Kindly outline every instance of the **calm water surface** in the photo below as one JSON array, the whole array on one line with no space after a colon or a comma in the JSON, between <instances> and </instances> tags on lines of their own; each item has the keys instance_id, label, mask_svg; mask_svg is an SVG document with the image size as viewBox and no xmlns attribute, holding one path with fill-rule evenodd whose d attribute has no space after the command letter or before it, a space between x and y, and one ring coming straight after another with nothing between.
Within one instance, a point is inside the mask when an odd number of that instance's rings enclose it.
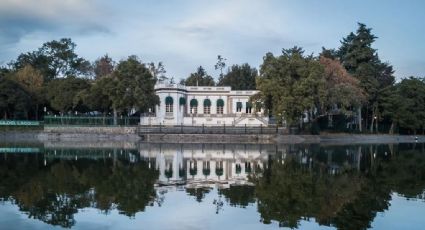
<instances>
[{"instance_id":1,"label":"calm water surface","mask_svg":"<svg viewBox=\"0 0 425 230\"><path fill-rule=\"evenodd\" d=\"M81 229L279 229L292 228L309 229L425 229L425 152L423 144L401 144L337 146L329 145L254 145L220 144L164 144L126 143L117 148L86 144L61 143L19 144L1 143L0 148L0 229L60 229L64 228Z\"/></svg>"}]
</instances>

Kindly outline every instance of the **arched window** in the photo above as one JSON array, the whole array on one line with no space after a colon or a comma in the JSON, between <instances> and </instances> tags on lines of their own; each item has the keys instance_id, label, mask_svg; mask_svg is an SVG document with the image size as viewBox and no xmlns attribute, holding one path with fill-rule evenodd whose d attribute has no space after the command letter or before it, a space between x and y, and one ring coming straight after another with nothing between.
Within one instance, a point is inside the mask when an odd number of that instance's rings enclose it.
<instances>
[{"instance_id":1,"label":"arched window","mask_svg":"<svg viewBox=\"0 0 425 230\"><path fill-rule=\"evenodd\" d=\"M219 161L217 162L216 163L216 167L215 171L216 169L216 175L218 176L222 176L223 174L223 170L224 172L223 167L223 161Z\"/></svg>"},{"instance_id":2,"label":"arched window","mask_svg":"<svg viewBox=\"0 0 425 230\"><path fill-rule=\"evenodd\" d=\"M210 170L211 172L210 167L210 162L208 161L204 161L203 164L203 168L202 172L203 170L203 175L206 177L210 175Z\"/></svg>"},{"instance_id":3,"label":"arched window","mask_svg":"<svg viewBox=\"0 0 425 230\"><path fill-rule=\"evenodd\" d=\"M252 110L252 103L250 102L246 102L246 113L249 113L250 114Z\"/></svg>"},{"instance_id":4,"label":"arched window","mask_svg":"<svg viewBox=\"0 0 425 230\"><path fill-rule=\"evenodd\" d=\"M166 109L166 113L173 113L173 98L171 96L167 96L165 100Z\"/></svg>"},{"instance_id":5,"label":"arched window","mask_svg":"<svg viewBox=\"0 0 425 230\"><path fill-rule=\"evenodd\" d=\"M193 114L197 114L198 101L196 99L192 99L190 102L190 113Z\"/></svg>"},{"instance_id":6,"label":"arched window","mask_svg":"<svg viewBox=\"0 0 425 230\"><path fill-rule=\"evenodd\" d=\"M236 105L236 112L241 112L242 110L242 102L237 102Z\"/></svg>"},{"instance_id":7,"label":"arched window","mask_svg":"<svg viewBox=\"0 0 425 230\"><path fill-rule=\"evenodd\" d=\"M217 102L217 114L223 114L224 103L223 99L218 99Z\"/></svg>"},{"instance_id":8,"label":"arched window","mask_svg":"<svg viewBox=\"0 0 425 230\"><path fill-rule=\"evenodd\" d=\"M182 97L180 97L179 101L179 105L182 106L186 105L186 98Z\"/></svg>"},{"instance_id":9,"label":"arched window","mask_svg":"<svg viewBox=\"0 0 425 230\"><path fill-rule=\"evenodd\" d=\"M190 170L190 174L193 178L196 174L197 176L197 161L192 161L191 159L190 163L189 168L190 166L189 172Z\"/></svg>"},{"instance_id":10,"label":"arched window","mask_svg":"<svg viewBox=\"0 0 425 230\"><path fill-rule=\"evenodd\" d=\"M210 114L211 110L210 111L211 105L211 101L209 99L205 99L204 102L204 114Z\"/></svg>"},{"instance_id":11,"label":"arched window","mask_svg":"<svg viewBox=\"0 0 425 230\"><path fill-rule=\"evenodd\" d=\"M167 166L164 172L164 173L168 180L169 179L173 176L173 173L172 164L168 164L168 168Z\"/></svg>"}]
</instances>

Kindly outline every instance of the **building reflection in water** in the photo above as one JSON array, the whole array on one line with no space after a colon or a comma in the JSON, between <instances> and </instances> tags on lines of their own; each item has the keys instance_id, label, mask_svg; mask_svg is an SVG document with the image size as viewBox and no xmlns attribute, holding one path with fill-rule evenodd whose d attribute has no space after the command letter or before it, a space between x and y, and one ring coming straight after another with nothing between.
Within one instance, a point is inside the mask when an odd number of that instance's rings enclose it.
<instances>
[{"instance_id":1,"label":"building reflection in water","mask_svg":"<svg viewBox=\"0 0 425 230\"><path fill-rule=\"evenodd\" d=\"M207 145L203 144L176 145L168 144L143 144L140 148L140 156L145 159L149 159L149 163L155 161L155 167L159 172L158 185L186 184L188 187L205 186L213 184L217 184L221 187L227 187L231 185L243 185L248 184L253 185L248 180L248 175L257 170L267 167L267 162L269 155L274 150L273 146L266 146L269 148L259 145L231 145L211 144Z\"/></svg>"},{"instance_id":2,"label":"building reflection in water","mask_svg":"<svg viewBox=\"0 0 425 230\"><path fill-rule=\"evenodd\" d=\"M227 188L232 185L253 185L252 180L249 180L252 175L259 176L273 164L284 164L288 159L297 162L297 166L309 171L316 169L320 170L321 172L326 171L328 175L336 175L349 169L360 172L369 168L376 157L376 149L372 151L362 146L348 146L326 147L307 145L260 145L238 144L141 144L139 148L141 158L149 161L149 165L154 166L159 171L158 186L185 184L187 188L204 187L211 187L215 185L221 188ZM389 158L391 153L388 149L385 154L381 154L380 158Z\"/></svg>"}]
</instances>

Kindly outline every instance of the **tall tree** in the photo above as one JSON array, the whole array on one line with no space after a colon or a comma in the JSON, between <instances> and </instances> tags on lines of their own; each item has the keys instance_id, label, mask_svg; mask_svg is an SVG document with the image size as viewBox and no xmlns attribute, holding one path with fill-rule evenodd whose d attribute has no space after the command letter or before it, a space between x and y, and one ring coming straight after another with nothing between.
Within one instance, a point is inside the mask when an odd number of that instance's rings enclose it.
<instances>
[{"instance_id":1,"label":"tall tree","mask_svg":"<svg viewBox=\"0 0 425 230\"><path fill-rule=\"evenodd\" d=\"M114 66L115 65L113 60L106 54L105 55L95 61L93 67L95 78L98 79L102 77L110 75L113 72Z\"/></svg>"},{"instance_id":2,"label":"tall tree","mask_svg":"<svg viewBox=\"0 0 425 230\"><path fill-rule=\"evenodd\" d=\"M380 104L383 115L389 117L392 122L389 133L394 133L396 126L411 130L415 135L421 128L423 134L425 127L425 79L410 77L411 78L404 79L399 83L392 87L386 89L380 99Z\"/></svg>"},{"instance_id":3,"label":"tall tree","mask_svg":"<svg viewBox=\"0 0 425 230\"><path fill-rule=\"evenodd\" d=\"M378 101L381 94L381 90L392 85L394 82L393 69L388 63L382 63L378 56L376 49L372 48L373 43L377 37L371 33L372 29L371 28L367 28L365 24L359 23L356 33L351 33L341 41L341 46L338 51L338 55L343 65L351 75L359 79L361 87L363 88L367 95L367 102L365 106L366 110L365 111L366 119L370 119L370 124L369 126L371 131L377 127L377 119L379 119Z\"/></svg>"},{"instance_id":4,"label":"tall tree","mask_svg":"<svg viewBox=\"0 0 425 230\"><path fill-rule=\"evenodd\" d=\"M220 86L231 86L233 90L255 90L256 88L256 78L258 75L258 73L256 69L251 67L248 63L244 63L246 64L238 65L234 65L229 68L226 74L220 77L217 85Z\"/></svg>"},{"instance_id":5,"label":"tall tree","mask_svg":"<svg viewBox=\"0 0 425 230\"><path fill-rule=\"evenodd\" d=\"M38 121L39 110L45 102L44 97L44 80L41 72L29 65L27 65L13 74L13 79L25 90L31 95L33 109L35 117Z\"/></svg>"},{"instance_id":6,"label":"tall tree","mask_svg":"<svg viewBox=\"0 0 425 230\"><path fill-rule=\"evenodd\" d=\"M110 89L108 93L112 101L112 107L114 112L114 116L116 116L118 112L122 112L129 111L133 108L141 112L145 112L159 103L159 99L154 91L154 87L156 80L147 67L135 56L129 56L126 60L120 61L117 66L112 75L112 79L114 83L114 87Z\"/></svg>"},{"instance_id":7,"label":"tall tree","mask_svg":"<svg viewBox=\"0 0 425 230\"><path fill-rule=\"evenodd\" d=\"M297 125L306 112L309 114L323 101L325 94L324 90L325 82L323 78L324 70L320 63L311 56L304 56L304 52L300 47L295 47L291 49L283 49L281 55L277 57L270 53L267 53L261 66L260 72L260 76L257 81L257 88L261 91L265 101L270 97L273 105L271 113L277 118L279 123L284 119L289 125Z\"/></svg>"},{"instance_id":8,"label":"tall tree","mask_svg":"<svg viewBox=\"0 0 425 230\"><path fill-rule=\"evenodd\" d=\"M356 111L356 108L360 108L366 99L364 91L359 84L359 80L350 75L337 59L328 58L324 56L320 56L319 61L324 69L325 85L326 88L325 99L322 104L318 106L318 113L330 116L331 120L333 114L344 114L350 116L354 115L352 110ZM358 125L361 124L361 117L358 117Z\"/></svg>"},{"instance_id":9,"label":"tall tree","mask_svg":"<svg viewBox=\"0 0 425 230\"><path fill-rule=\"evenodd\" d=\"M220 78L224 77L223 76L223 70L226 66L225 60L226 61L227 60L220 55L218 55L217 58L217 63L215 64L215 68L216 70L220 70Z\"/></svg>"},{"instance_id":10,"label":"tall tree","mask_svg":"<svg viewBox=\"0 0 425 230\"><path fill-rule=\"evenodd\" d=\"M45 78L46 82L59 76L78 75L89 75L91 72L91 67L90 62L78 56L75 52L76 45L70 38L63 38L58 41L54 40L43 44L38 50L26 53L23 53L18 56L17 60L10 63L11 66L15 69L20 69L27 65L30 65L40 71Z\"/></svg>"},{"instance_id":11,"label":"tall tree","mask_svg":"<svg viewBox=\"0 0 425 230\"><path fill-rule=\"evenodd\" d=\"M7 77L0 77L0 115L4 119L29 119L28 113L31 106L31 96L28 92L23 89L21 85Z\"/></svg>"},{"instance_id":12,"label":"tall tree","mask_svg":"<svg viewBox=\"0 0 425 230\"><path fill-rule=\"evenodd\" d=\"M181 81L184 85L191 86L214 86L215 84L214 79L209 75L207 73L203 67L201 66L200 65L195 73L191 73L189 77L186 79Z\"/></svg>"}]
</instances>

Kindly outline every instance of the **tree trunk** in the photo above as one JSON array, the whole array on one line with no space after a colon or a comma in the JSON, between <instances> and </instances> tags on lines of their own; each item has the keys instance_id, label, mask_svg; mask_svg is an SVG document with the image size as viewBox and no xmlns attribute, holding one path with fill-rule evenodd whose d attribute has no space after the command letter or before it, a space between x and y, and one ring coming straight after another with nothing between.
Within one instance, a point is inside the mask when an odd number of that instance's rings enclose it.
<instances>
[{"instance_id":1,"label":"tree trunk","mask_svg":"<svg viewBox=\"0 0 425 230\"><path fill-rule=\"evenodd\" d=\"M394 145L395 144L391 143L390 142L389 147L391 157L392 159L394 152Z\"/></svg>"},{"instance_id":2,"label":"tree trunk","mask_svg":"<svg viewBox=\"0 0 425 230\"><path fill-rule=\"evenodd\" d=\"M378 126L378 119L379 118L375 119L375 127L376 133L379 133Z\"/></svg>"},{"instance_id":3,"label":"tree trunk","mask_svg":"<svg viewBox=\"0 0 425 230\"><path fill-rule=\"evenodd\" d=\"M116 125L117 125L117 110L115 107L113 110L113 124Z\"/></svg>"},{"instance_id":4,"label":"tree trunk","mask_svg":"<svg viewBox=\"0 0 425 230\"><path fill-rule=\"evenodd\" d=\"M394 127L395 125L394 120L391 124L389 132L389 134L394 134Z\"/></svg>"},{"instance_id":5,"label":"tree trunk","mask_svg":"<svg viewBox=\"0 0 425 230\"><path fill-rule=\"evenodd\" d=\"M364 121L365 128L364 126L366 133L368 129L368 121L369 109L369 105L367 105L366 107L365 120L364 118L365 122Z\"/></svg>"},{"instance_id":6,"label":"tree trunk","mask_svg":"<svg viewBox=\"0 0 425 230\"><path fill-rule=\"evenodd\" d=\"M357 160L357 170L360 171L361 169L361 163L362 151L362 147L360 146L358 147Z\"/></svg>"},{"instance_id":7,"label":"tree trunk","mask_svg":"<svg viewBox=\"0 0 425 230\"><path fill-rule=\"evenodd\" d=\"M38 116L39 114L38 115L39 106L37 102L35 112L35 117L38 122L39 118Z\"/></svg>"},{"instance_id":8,"label":"tree trunk","mask_svg":"<svg viewBox=\"0 0 425 230\"><path fill-rule=\"evenodd\" d=\"M358 121L359 131L362 132L362 116L361 105L358 109Z\"/></svg>"}]
</instances>

